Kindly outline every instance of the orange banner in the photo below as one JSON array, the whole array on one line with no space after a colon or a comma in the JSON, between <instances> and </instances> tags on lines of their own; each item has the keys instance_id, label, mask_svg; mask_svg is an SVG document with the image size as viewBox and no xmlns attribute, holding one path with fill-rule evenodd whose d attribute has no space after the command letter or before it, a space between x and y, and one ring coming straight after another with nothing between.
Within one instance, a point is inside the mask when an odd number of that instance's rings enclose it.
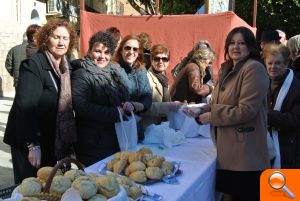
<instances>
[{"instance_id":1,"label":"orange banner","mask_svg":"<svg viewBox=\"0 0 300 201\"><path fill-rule=\"evenodd\" d=\"M299 183L300 173L300 169L268 169L263 172L260 178L260 201L283 201L300 200L300 192Z\"/></svg>"},{"instance_id":2,"label":"orange banner","mask_svg":"<svg viewBox=\"0 0 300 201\"><path fill-rule=\"evenodd\" d=\"M214 67L214 75L216 75L221 63L224 61L224 47L226 36L231 29L238 26L245 26L252 29L255 34L256 29L251 27L239 17L232 12L228 12L219 14L184 15L143 16L124 16L106 15L86 12L81 10L80 14L81 34L81 55L83 55L87 52L89 39L95 32L114 26L119 28L123 37L129 34L137 34L140 32L145 32L149 34L154 44L160 43L169 46L171 53L171 62L169 67L167 70L168 77L171 78L170 73L171 69L179 62L180 62L199 40L204 39L208 40L211 44L213 49L217 55L216 60L213 65Z\"/></svg>"}]
</instances>

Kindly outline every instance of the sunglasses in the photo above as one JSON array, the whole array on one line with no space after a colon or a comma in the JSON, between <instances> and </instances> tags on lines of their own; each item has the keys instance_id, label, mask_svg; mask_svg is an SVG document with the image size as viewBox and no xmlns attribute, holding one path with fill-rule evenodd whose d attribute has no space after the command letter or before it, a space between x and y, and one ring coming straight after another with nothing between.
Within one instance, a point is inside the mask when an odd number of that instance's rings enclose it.
<instances>
[{"instance_id":1,"label":"sunglasses","mask_svg":"<svg viewBox=\"0 0 300 201\"><path fill-rule=\"evenodd\" d=\"M135 52L136 52L140 49L136 47L126 46L125 45L124 50L128 51L133 50Z\"/></svg>"},{"instance_id":2,"label":"sunglasses","mask_svg":"<svg viewBox=\"0 0 300 201\"><path fill-rule=\"evenodd\" d=\"M169 60L169 58L167 57L155 57L152 59L156 62L159 62L161 60L164 62L168 62Z\"/></svg>"}]
</instances>

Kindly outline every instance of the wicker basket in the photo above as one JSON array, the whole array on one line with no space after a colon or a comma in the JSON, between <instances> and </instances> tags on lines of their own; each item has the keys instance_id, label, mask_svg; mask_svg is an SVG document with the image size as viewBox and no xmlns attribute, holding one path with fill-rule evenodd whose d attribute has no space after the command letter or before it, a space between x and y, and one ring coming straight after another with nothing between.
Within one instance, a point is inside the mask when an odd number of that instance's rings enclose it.
<instances>
[{"instance_id":1,"label":"wicker basket","mask_svg":"<svg viewBox=\"0 0 300 201\"><path fill-rule=\"evenodd\" d=\"M65 158L61 160L54 166L54 167L51 172L46 182L43 192L35 196L36 197L42 200L53 201L60 201L61 197L61 195L53 194L50 193L50 190L51 184L55 175L56 175L57 170L62 167L64 163L74 163L80 170L84 170L83 167L83 165L75 159L71 158Z\"/></svg>"}]
</instances>

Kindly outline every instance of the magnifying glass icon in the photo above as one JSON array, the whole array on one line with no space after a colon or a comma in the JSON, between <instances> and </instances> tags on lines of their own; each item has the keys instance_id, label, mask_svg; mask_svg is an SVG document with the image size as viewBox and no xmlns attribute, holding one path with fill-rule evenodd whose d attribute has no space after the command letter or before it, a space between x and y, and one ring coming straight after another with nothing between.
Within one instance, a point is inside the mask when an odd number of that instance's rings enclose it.
<instances>
[{"instance_id":1,"label":"magnifying glass icon","mask_svg":"<svg viewBox=\"0 0 300 201\"><path fill-rule=\"evenodd\" d=\"M269 185L274 189L278 190L282 189L288 194L290 198L294 199L295 197L293 193L285 186L286 182L286 178L283 173L282 173L279 171L275 171L271 174L270 175L268 181Z\"/></svg>"}]
</instances>

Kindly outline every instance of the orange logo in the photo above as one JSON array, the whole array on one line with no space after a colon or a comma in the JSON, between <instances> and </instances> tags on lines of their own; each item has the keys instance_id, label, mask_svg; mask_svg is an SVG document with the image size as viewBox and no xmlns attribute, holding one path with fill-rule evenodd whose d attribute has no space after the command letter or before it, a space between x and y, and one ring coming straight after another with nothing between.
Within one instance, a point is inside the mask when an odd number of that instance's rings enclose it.
<instances>
[{"instance_id":1,"label":"orange logo","mask_svg":"<svg viewBox=\"0 0 300 201\"><path fill-rule=\"evenodd\" d=\"M300 173L300 169L269 169L264 171L261 175L260 180L260 201L282 201L295 200L300 201L300 187L299 183Z\"/></svg>"}]
</instances>

